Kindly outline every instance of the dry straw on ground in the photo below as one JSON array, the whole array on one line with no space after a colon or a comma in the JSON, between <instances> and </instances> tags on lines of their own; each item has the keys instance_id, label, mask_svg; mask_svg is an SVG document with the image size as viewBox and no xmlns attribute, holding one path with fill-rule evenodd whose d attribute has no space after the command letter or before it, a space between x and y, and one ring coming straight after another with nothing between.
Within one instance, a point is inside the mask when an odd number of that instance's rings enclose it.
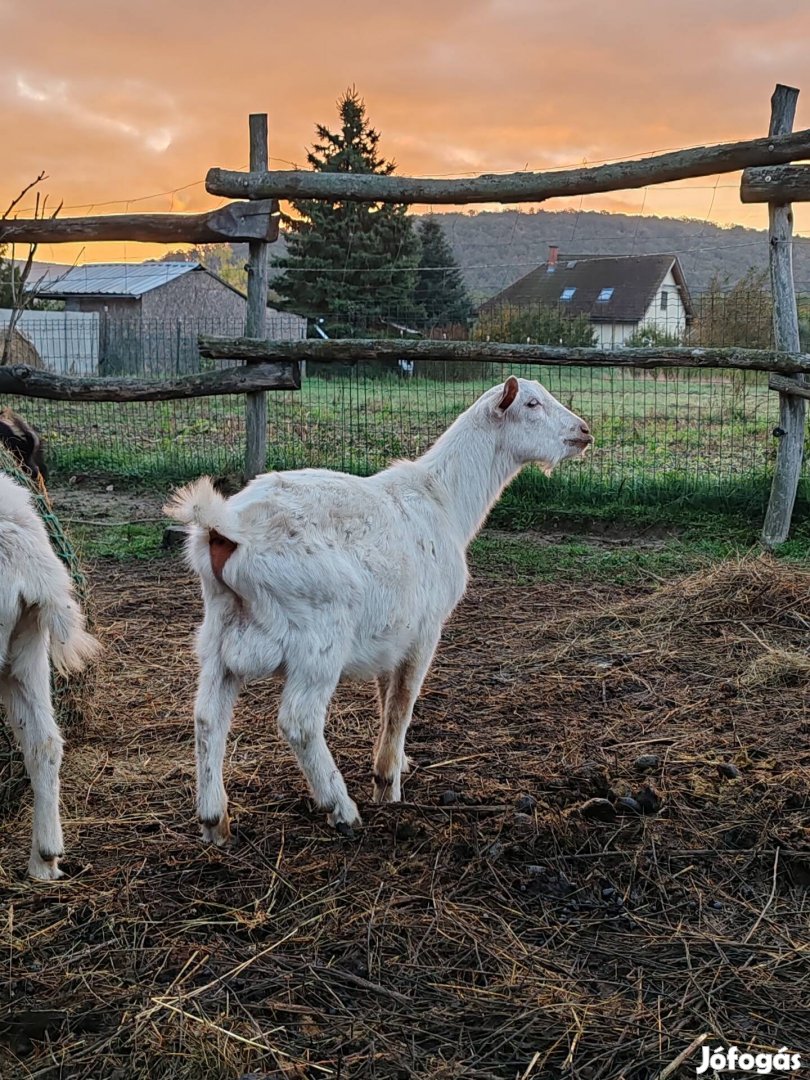
<instances>
[{"instance_id":1,"label":"dry straw on ground","mask_svg":"<svg viewBox=\"0 0 810 1080\"><path fill-rule=\"evenodd\" d=\"M74 876L58 886L33 886L23 881L27 806L6 819L0 846L2 1005L0 1071L5 1078L232 1080L247 1071L274 1078L399 1078L637 1080L656 1077L702 1036L752 1049L801 1048L808 1025L808 697L803 655L810 625L808 574L767 559L728 564L651 592L584 585L476 583L449 627L419 706L409 746L417 765L400 808L364 808L366 826L353 842L336 837L303 796L303 780L273 731L277 688L270 682L249 689L239 707L225 766L240 842L230 854L200 846L193 817L192 630L201 610L196 586L172 558L155 564L96 566L91 581L107 655L99 675L97 724L68 745L64 777L66 832ZM341 687L331 715L331 740L353 793L368 796L375 701L369 688ZM588 820L578 809L593 797L607 800L606 820ZM637 797L656 813L622 812L625 796Z\"/></svg>"}]
</instances>

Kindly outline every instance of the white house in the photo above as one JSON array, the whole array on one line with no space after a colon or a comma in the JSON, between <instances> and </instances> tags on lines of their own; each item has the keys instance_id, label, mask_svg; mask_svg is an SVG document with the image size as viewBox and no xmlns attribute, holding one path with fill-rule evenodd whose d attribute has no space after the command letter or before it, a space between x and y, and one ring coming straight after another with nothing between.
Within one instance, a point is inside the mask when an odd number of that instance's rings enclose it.
<instances>
[{"instance_id":1,"label":"white house","mask_svg":"<svg viewBox=\"0 0 810 1080\"><path fill-rule=\"evenodd\" d=\"M479 310L482 316L492 315L502 308L529 309L533 307L555 308L575 316L586 315L592 325L598 348L621 348L635 333L651 327L682 341L692 316L692 305L681 265L676 255L590 256L562 256L556 246L551 246L547 261L483 304Z\"/></svg>"}]
</instances>

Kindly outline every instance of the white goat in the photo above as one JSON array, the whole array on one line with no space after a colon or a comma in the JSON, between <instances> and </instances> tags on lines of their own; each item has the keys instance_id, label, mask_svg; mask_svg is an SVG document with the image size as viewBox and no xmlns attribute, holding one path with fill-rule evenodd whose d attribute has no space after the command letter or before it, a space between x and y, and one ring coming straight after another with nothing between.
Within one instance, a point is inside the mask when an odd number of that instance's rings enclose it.
<instances>
[{"instance_id":1,"label":"white goat","mask_svg":"<svg viewBox=\"0 0 810 1080\"><path fill-rule=\"evenodd\" d=\"M62 755L62 739L54 719L50 686L49 655L59 672L78 671L100 649L97 641L85 631L84 617L74 597L71 577L52 549L43 523L34 508L27 491L4 474L0 474L0 700L23 754L34 797L32 841L28 871L33 878L49 880L63 876L57 862L64 849L59 810L59 772Z\"/></svg>"},{"instance_id":2,"label":"white goat","mask_svg":"<svg viewBox=\"0 0 810 1080\"><path fill-rule=\"evenodd\" d=\"M510 377L505 383L486 392L417 461L402 461L367 479L317 468L261 475L226 501L205 477L175 493L165 513L190 526L186 553L201 580L206 613L196 641L201 670L195 708L198 809L205 840L226 845L230 831L222 769L227 735L236 698L244 682L278 672L285 677L277 725L295 753L317 804L328 810L330 822L345 832L361 819L323 736L328 706L340 678L377 679L383 717L372 760L375 802L399 801L406 729L445 622L463 595L467 583L466 549L506 484L529 462L538 462L548 472L563 459L583 454L593 440L587 425L536 382Z\"/></svg>"}]
</instances>

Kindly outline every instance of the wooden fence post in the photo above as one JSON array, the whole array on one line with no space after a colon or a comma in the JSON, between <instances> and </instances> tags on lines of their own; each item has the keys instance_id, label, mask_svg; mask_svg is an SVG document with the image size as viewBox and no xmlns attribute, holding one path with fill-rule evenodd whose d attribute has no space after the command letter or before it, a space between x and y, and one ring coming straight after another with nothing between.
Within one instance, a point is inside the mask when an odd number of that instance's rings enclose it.
<instances>
[{"instance_id":1,"label":"wooden fence post","mask_svg":"<svg viewBox=\"0 0 810 1080\"><path fill-rule=\"evenodd\" d=\"M248 338L265 339L268 286L267 245L265 241L250 241L249 246L246 323L244 332ZM246 434L245 481L249 480L266 470L267 448L267 403L265 391L246 394ZM268 167L268 114L251 114L249 118L250 142L250 171L265 171Z\"/></svg>"},{"instance_id":2,"label":"wooden fence post","mask_svg":"<svg viewBox=\"0 0 810 1080\"><path fill-rule=\"evenodd\" d=\"M806 405L804 397L780 391L779 441L770 497L762 532L762 544L769 548L784 542L788 535L801 471L804 442ZM793 273L792 246L792 205L769 202L769 260L772 291L775 347L778 351L798 353L800 349L797 306ZM770 136L778 136L792 132L799 90L777 83L771 102ZM795 381L802 383L805 377L798 375Z\"/></svg>"}]
</instances>

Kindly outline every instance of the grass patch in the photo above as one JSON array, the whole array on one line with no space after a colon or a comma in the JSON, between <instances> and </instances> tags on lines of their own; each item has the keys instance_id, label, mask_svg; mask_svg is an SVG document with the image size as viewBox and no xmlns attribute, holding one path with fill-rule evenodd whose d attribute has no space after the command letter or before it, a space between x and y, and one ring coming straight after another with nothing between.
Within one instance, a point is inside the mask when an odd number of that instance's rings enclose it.
<instances>
[{"instance_id":1,"label":"grass patch","mask_svg":"<svg viewBox=\"0 0 810 1080\"><path fill-rule=\"evenodd\" d=\"M713 371L636 372L625 369L527 368L516 373L540 378L559 399L588 419L596 434L597 446L585 462L563 466L550 481L528 469L507 492L492 521L499 525L532 526L556 514L576 515L580 508L629 520L635 507L653 507L655 521L694 519L696 512L741 514L761 518L768 495L776 444L770 431L778 418L775 395L767 389L767 376ZM510 372L494 368L478 379L451 381L440 363L431 368L435 377L403 381L358 370L336 378L308 377L299 391L268 393L268 468L328 467L365 475L382 468L394 457L418 457L485 388ZM55 478L92 475L163 487L207 473L218 475L239 473L244 458L245 418L243 397L234 396L171 402L110 404L10 399L44 435Z\"/></svg>"},{"instance_id":2,"label":"grass patch","mask_svg":"<svg viewBox=\"0 0 810 1080\"><path fill-rule=\"evenodd\" d=\"M712 538L690 539L675 538L644 547L633 547L630 543L608 546L598 540L570 539L551 542L532 537L483 534L474 541L470 550L470 561L474 572L484 577L524 584L551 580L575 582L596 581L618 585L631 585L647 582L651 584L709 568L725 560L744 557L752 548L727 539ZM810 556L810 543L806 540L783 545L778 554L780 560L804 564Z\"/></svg>"},{"instance_id":3,"label":"grass patch","mask_svg":"<svg viewBox=\"0 0 810 1080\"><path fill-rule=\"evenodd\" d=\"M519 584L553 580L573 582L588 580L624 585L665 580L712 566L726 559L741 557L757 545L754 539L738 528L736 536L724 536L714 523L705 529L653 542L645 541L641 533L635 546L631 536L619 541L584 535L580 537L544 538L537 535L486 531L473 542L470 549L470 563L474 573L487 578L509 580ZM145 524L92 526L76 525L71 527L71 537L82 559L146 560L179 558L179 551L167 552L162 548L163 524ZM810 559L810 538L804 536L793 539L779 549L777 556L783 561L805 563Z\"/></svg>"},{"instance_id":4,"label":"grass patch","mask_svg":"<svg viewBox=\"0 0 810 1080\"><path fill-rule=\"evenodd\" d=\"M673 540L651 548L605 547L596 542L585 540L568 540L546 543L533 539L484 536L474 540L471 551L471 562L476 572L490 578L511 579L520 584L549 580L572 581L590 580L625 585L670 578L709 566L724 559L745 553L732 543L720 541L688 542Z\"/></svg>"},{"instance_id":5,"label":"grass patch","mask_svg":"<svg viewBox=\"0 0 810 1080\"><path fill-rule=\"evenodd\" d=\"M70 535L83 561L101 558L111 558L119 560L160 558L167 555L162 546L162 541L164 528L162 524L109 524L89 526L78 524L70 526Z\"/></svg>"},{"instance_id":6,"label":"grass patch","mask_svg":"<svg viewBox=\"0 0 810 1080\"><path fill-rule=\"evenodd\" d=\"M560 473L548 478L531 467L519 475L493 510L488 524L503 529L541 528L549 525L576 528L586 531L617 524L634 527L641 533L652 528L669 528L696 539L706 535L735 541L749 547L758 541L770 489L770 475L760 474L719 487L711 482L694 482L688 487L676 476L660 482L640 482L630 485L603 483L585 476L579 484L570 484ZM794 511L792 534L802 545L810 543L810 489L806 480L801 483Z\"/></svg>"},{"instance_id":7,"label":"grass patch","mask_svg":"<svg viewBox=\"0 0 810 1080\"><path fill-rule=\"evenodd\" d=\"M604 552L590 556L596 572L634 574L634 558L665 576L669 563L691 569L701 541L719 545L717 552L745 551L757 544L771 485L776 399L763 376L685 370L660 374L622 369L548 368L516 372L540 378L559 399L589 419L597 435L597 446L585 461L565 463L550 479L531 467L520 474L491 513L489 527L516 530L556 528L597 534L619 524L644 534L657 528L676 532L689 552ZM164 403L83 403L9 399L44 433L55 483L75 475L164 493L172 486L205 473L238 481L243 459L245 435L244 399L233 396ZM316 466L369 475L399 456L416 457L485 389L508 372L493 370L478 380L443 381L442 365L434 366L435 377L401 381L358 371L338 378L307 378L300 391L268 394L268 469L286 469ZM116 530L84 531L87 556L152 557L161 551L155 529L129 526ZM806 476L800 487L791 539L780 554L788 558L805 558L810 547L810 485ZM554 573L567 574L566 555L561 554ZM575 574L584 557L571 552Z\"/></svg>"}]
</instances>

